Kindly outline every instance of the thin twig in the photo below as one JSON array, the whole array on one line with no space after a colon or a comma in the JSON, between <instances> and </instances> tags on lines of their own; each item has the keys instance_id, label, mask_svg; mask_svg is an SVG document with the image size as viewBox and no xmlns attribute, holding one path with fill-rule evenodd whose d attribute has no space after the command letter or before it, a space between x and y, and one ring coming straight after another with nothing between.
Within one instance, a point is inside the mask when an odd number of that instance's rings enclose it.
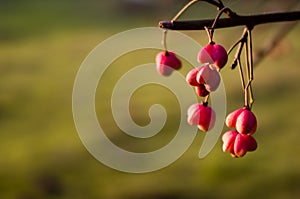
<instances>
[{"instance_id":1,"label":"thin twig","mask_svg":"<svg viewBox=\"0 0 300 199\"><path fill-rule=\"evenodd\" d=\"M198 2L200 0L193 0L191 1L182 8L171 21L176 21L186 10L194 4Z\"/></svg>"},{"instance_id":2,"label":"thin twig","mask_svg":"<svg viewBox=\"0 0 300 199\"><path fill-rule=\"evenodd\" d=\"M210 42L213 42L214 29L217 22L225 11L229 8L226 7L224 7L220 10L219 11L216 17L215 18L215 19L211 27L210 28Z\"/></svg>"},{"instance_id":3,"label":"thin twig","mask_svg":"<svg viewBox=\"0 0 300 199\"><path fill-rule=\"evenodd\" d=\"M252 82L254 79L254 73L253 58L253 54L252 37L252 30L250 29L248 29L248 33L249 37L248 36L249 42L249 54L248 56L249 62L249 92L250 107L251 109L254 102L252 86Z\"/></svg>"},{"instance_id":4,"label":"thin twig","mask_svg":"<svg viewBox=\"0 0 300 199\"><path fill-rule=\"evenodd\" d=\"M214 29L218 20L219 20L222 14L228 9L230 8L225 7L221 9L218 13L214 20L213 25L212 24L211 29Z\"/></svg>"},{"instance_id":5,"label":"thin twig","mask_svg":"<svg viewBox=\"0 0 300 199\"><path fill-rule=\"evenodd\" d=\"M238 44L243 42L244 44L246 42L248 35L247 28L245 28L243 33L240 39L228 50L227 54L229 55L231 52Z\"/></svg>"},{"instance_id":6,"label":"thin twig","mask_svg":"<svg viewBox=\"0 0 300 199\"><path fill-rule=\"evenodd\" d=\"M247 86L246 84L244 88L245 100L245 107L250 108L249 103L249 87L251 83L250 78L250 71L249 54L249 45L248 38L245 43L246 44L245 57L246 73L248 79Z\"/></svg>"},{"instance_id":7,"label":"thin twig","mask_svg":"<svg viewBox=\"0 0 300 199\"><path fill-rule=\"evenodd\" d=\"M241 41L239 44L237 51L234 57L233 64L232 62L231 68L232 70L235 69L236 65L237 66L239 58L240 60L241 53L245 43L244 41Z\"/></svg>"},{"instance_id":8,"label":"thin twig","mask_svg":"<svg viewBox=\"0 0 300 199\"><path fill-rule=\"evenodd\" d=\"M209 94L205 97L204 102L205 104L209 104L208 103L210 97L210 94Z\"/></svg>"},{"instance_id":9,"label":"thin twig","mask_svg":"<svg viewBox=\"0 0 300 199\"><path fill-rule=\"evenodd\" d=\"M253 93L252 86L252 82L254 78L253 65L253 57L252 50L253 52L252 43L252 32L251 34L252 29L248 27L247 28L248 35L248 39L246 42L246 50L245 55L246 69L248 80L248 82L244 89L245 95L245 106L250 109L252 108L252 104L254 103Z\"/></svg>"},{"instance_id":10,"label":"thin twig","mask_svg":"<svg viewBox=\"0 0 300 199\"><path fill-rule=\"evenodd\" d=\"M223 3L221 2L223 1L218 0L218 2L217 2L213 0L192 0L184 6L175 16L171 21L172 22L176 21L184 12L194 4L201 1L204 2L206 2L212 5L217 7L218 10L222 10L224 7ZM227 14L228 18L229 17L235 16L235 13L231 10L228 8L223 11L223 12Z\"/></svg>"},{"instance_id":11,"label":"thin twig","mask_svg":"<svg viewBox=\"0 0 300 199\"><path fill-rule=\"evenodd\" d=\"M242 66L240 58L237 59L237 60L239 68L239 70L241 81L243 92L245 89L245 79L244 78Z\"/></svg>"},{"instance_id":12,"label":"thin twig","mask_svg":"<svg viewBox=\"0 0 300 199\"><path fill-rule=\"evenodd\" d=\"M167 34L168 30L164 30L163 33L162 45L164 49L165 52L167 52Z\"/></svg>"},{"instance_id":13,"label":"thin twig","mask_svg":"<svg viewBox=\"0 0 300 199\"><path fill-rule=\"evenodd\" d=\"M205 27L206 32L209 39L209 43L214 43L213 40L213 36L211 30L213 30L208 28L208 27Z\"/></svg>"}]
</instances>

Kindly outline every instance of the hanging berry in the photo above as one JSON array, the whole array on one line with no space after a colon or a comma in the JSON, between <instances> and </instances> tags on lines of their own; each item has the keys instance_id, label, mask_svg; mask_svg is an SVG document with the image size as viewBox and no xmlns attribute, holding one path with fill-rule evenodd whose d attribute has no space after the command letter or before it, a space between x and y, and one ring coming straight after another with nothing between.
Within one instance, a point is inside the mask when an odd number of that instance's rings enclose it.
<instances>
[{"instance_id":1,"label":"hanging berry","mask_svg":"<svg viewBox=\"0 0 300 199\"><path fill-rule=\"evenodd\" d=\"M199 84L203 84L208 91L210 92L215 91L218 87L220 83L220 79L221 80L219 72L217 70L213 69L208 65L207 65L200 67L198 74L197 72L196 80Z\"/></svg>"},{"instance_id":2,"label":"hanging berry","mask_svg":"<svg viewBox=\"0 0 300 199\"><path fill-rule=\"evenodd\" d=\"M164 76L169 76L174 70L178 70L180 69L182 65L180 60L176 57L175 53L167 51L163 52L161 52L157 54L156 59L156 66L158 73Z\"/></svg>"},{"instance_id":3,"label":"hanging berry","mask_svg":"<svg viewBox=\"0 0 300 199\"><path fill-rule=\"evenodd\" d=\"M233 130L225 132L222 137L223 145L222 149L225 152L229 151L232 157L243 157L247 152L254 151L257 149L257 143L255 139L250 135L248 135L242 134L234 130Z\"/></svg>"},{"instance_id":4,"label":"hanging berry","mask_svg":"<svg viewBox=\"0 0 300 199\"><path fill-rule=\"evenodd\" d=\"M198 62L201 63L207 63L212 64L219 70L225 66L227 62L228 58L227 52L226 51L224 47L218 44L215 44L215 42L210 42L210 43L200 50L199 54L198 55Z\"/></svg>"},{"instance_id":5,"label":"hanging berry","mask_svg":"<svg viewBox=\"0 0 300 199\"><path fill-rule=\"evenodd\" d=\"M204 132L206 132L212 128L214 128L213 127L215 123L216 117L214 110L210 107L204 102L205 103L198 104L194 104L189 107L188 112L188 123L191 125L197 125L200 130Z\"/></svg>"},{"instance_id":6,"label":"hanging berry","mask_svg":"<svg viewBox=\"0 0 300 199\"><path fill-rule=\"evenodd\" d=\"M237 130L232 130L225 133L224 133L222 138L223 144L223 151L225 152L229 150L232 156L235 157L241 157L245 155L247 151L255 151L257 147L257 145L256 140L250 135L254 134L257 128L257 121L255 116L248 107L244 107L242 108L234 111L227 116L225 121L226 125L230 128L234 128Z\"/></svg>"}]
</instances>

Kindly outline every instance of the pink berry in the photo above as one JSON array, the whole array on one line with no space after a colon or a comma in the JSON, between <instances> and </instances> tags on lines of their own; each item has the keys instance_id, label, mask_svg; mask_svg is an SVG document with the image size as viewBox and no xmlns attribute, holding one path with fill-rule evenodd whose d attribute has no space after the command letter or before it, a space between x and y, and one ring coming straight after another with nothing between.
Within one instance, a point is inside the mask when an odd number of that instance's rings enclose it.
<instances>
[{"instance_id":1,"label":"pink berry","mask_svg":"<svg viewBox=\"0 0 300 199\"><path fill-rule=\"evenodd\" d=\"M257 147L257 143L255 139L250 135L247 135L239 133L236 137L234 145L234 152L237 157L242 157L249 151L255 151Z\"/></svg>"},{"instance_id":2,"label":"pink berry","mask_svg":"<svg viewBox=\"0 0 300 199\"><path fill-rule=\"evenodd\" d=\"M158 73L165 76L169 76L172 72L174 70L179 70L181 67L181 61L176 57L175 53L166 51L165 52L161 52L157 54L156 59L156 66Z\"/></svg>"},{"instance_id":3,"label":"pink berry","mask_svg":"<svg viewBox=\"0 0 300 199\"><path fill-rule=\"evenodd\" d=\"M188 83L192 86L199 86L199 84L196 79L197 74L199 71L200 67L196 67L198 68L192 68L194 69L190 70L186 76L186 79L187 83Z\"/></svg>"},{"instance_id":4,"label":"pink berry","mask_svg":"<svg viewBox=\"0 0 300 199\"><path fill-rule=\"evenodd\" d=\"M250 110L245 107L234 111L227 116L226 119L226 125L230 128L236 128L236 129L239 133L246 134L254 134L257 128L257 121L255 116Z\"/></svg>"},{"instance_id":5,"label":"pink berry","mask_svg":"<svg viewBox=\"0 0 300 199\"><path fill-rule=\"evenodd\" d=\"M229 150L233 150L233 146L235 141L236 135L237 137L238 132L234 130L230 130L223 134L222 139L223 143L223 147L222 148L224 152L228 151Z\"/></svg>"},{"instance_id":6,"label":"pink berry","mask_svg":"<svg viewBox=\"0 0 300 199\"><path fill-rule=\"evenodd\" d=\"M224 47L220 45L213 43L208 44L208 45L201 49L198 55L198 62L201 63L208 63L213 64L219 69L223 68L227 62L228 58L227 52L226 51Z\"/></svg>"},{"instance_id":7,"label":"pink berry","mask_svg":"<svg viewBox=\"0 0 300 199\"><path fill-rule=\"evenodd\" d=\"M199 124L200 116L200 107L201 109L200 105L202 104L195 104L191 105L188 109L187 114L188 117L187 120L190 125L197 125Z\"/></svg>"},{"instance_id":8,"label":"pink berry","mask_svg":"<svg viewBox=\"0 0 300 199\"><path fill-rule=\"evenodd\" d=\"M194 104L190 106L188 110L188 123L191 125L197 125L199 129L205 132L209 130L214 127L216 116L214 110L210 107L205 104Z\"/></svg>"},{"instance_id":9,"label":"pink berry","mask_svg":"<svg viewBox=\"0 0 300 199\"><path fill-rule=\"evenodd\" d=\"M243 110L239 115L236 120L236 128L239 133L246 134L254 134L257 128L257 120L255 116L249 109L245 108L243 108Z\"/></svg>"},{"instance_id":10,"label":"pink berry","mask_svg":"<svg viewBox=\"0 0 300 199\"><path fill-rule=\"evenodd\" d=\"M195 87L195 90L198 95L198 96L203 97L207 96L210 92L206 90L206 88L204 84L197 84L199 85Z\"/></svg>"},{"instance_id":11,"label":"pink berry","mask_svg":"<svg viewBox=\"0 0 300 199\"><path fill-rule=\"evenodd\" d=\"M241 134L234 130L232 130L223 134L222 138L223 144L222 148L224 152L229 151L232 157L242 157L249 151L255 151L257 148L257 143L255 139L250 135Z\"/></svg>"},{"instance_id":12,"label":"pink berry","mask_svg":"<svg viewBox=\"0 0 300 199\"><path fill-rule=\"evenodd\" d=\"M235 128L236 126L236 122L237 118L243 110L243 108L236 110L232 112L226 117L226 121L225 122L227 126L227 127L231 128Z\"/></svg>"},{"instance_id":13,"label":"pink berry","mask_svg":"<svg viewBox=\"0 0 300 199\"><path fill-rule=\"evenodd\" d=\"M255 139L250 135L246 135L244 136L248 136L247 142L248 146L248 151L250 151L251 152L256 150L257 148L257 143Z\"/></svg>"},{"instance_id":14,"label":"pink berry","mask_svg":"<svg viewBox=\"0 0 300 199\"><path fill-rule=\"evenodd\" d=\"M205 65L200 68L198 73L197 74L196 79L199 84L204 84L207 91L208 90L210 92L215 91L218 87L220 83L220 79L221 80L219 72L217 70L213 69L208 65Z\"/></svg>"}]
</instances>

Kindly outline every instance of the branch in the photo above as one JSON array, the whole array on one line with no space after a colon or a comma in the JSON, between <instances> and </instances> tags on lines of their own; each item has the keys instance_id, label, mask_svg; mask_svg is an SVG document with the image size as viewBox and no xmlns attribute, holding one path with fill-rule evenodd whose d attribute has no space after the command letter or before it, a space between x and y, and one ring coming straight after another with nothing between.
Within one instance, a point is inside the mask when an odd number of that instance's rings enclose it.
<instances>
[{"instance_id":1,"label":"branch","mask_svg":"<svg viewBox=\"0 0 300 199\"><path fill-rule=\"evenodd\" d=\"M230 18L225 18L219 19L215 25L215 29L221 28L225 28L239 26L244 26L253 27L260 24L271 23L276 22L293 21L300 20L300 11L296 11L292 12L272 13L267 14L251 15L243 15L245 16L240 15L236 15ZM205 30L205 27L209 27L214 23L214 19L210 19L208 20L201 20L179 21L163 21L159 22L159 27L161 28L173 30Z\"/></svg>"}]
</instances>

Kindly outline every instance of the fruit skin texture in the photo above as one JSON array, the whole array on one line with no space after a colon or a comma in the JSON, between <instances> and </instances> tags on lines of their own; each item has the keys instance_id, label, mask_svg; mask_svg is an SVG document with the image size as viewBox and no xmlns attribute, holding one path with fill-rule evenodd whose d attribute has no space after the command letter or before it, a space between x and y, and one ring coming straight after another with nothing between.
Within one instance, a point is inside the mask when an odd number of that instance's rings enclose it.
<instances>
[{"instance_id":1,"label":"fruit skin texture","mask_svg":"<svg viewBox=\"0 0 300 199\"><path fill-rule=\"evenodd\" d=\"M255 133L257 128L257 120L254 114L250 110L245 107L234 111L227 116L226 119L226 125L230 128L236 128L236 129L239 133L246 134L250 134L250 135Z\"/></svg>"},{"instance_id":2,"label":"fruit skin texture","mask_svg":"<svg viewBox=\"0 0 300 199\"><path fill-rule=\"evenodd\" d=\"M227 127L231 128L235 128L236 126L236 121L238 117L243 110L243 108L236 110L230 113L226 118L225 122L227 126Z\"/></svg>"},{"instance_id":3,"label":"fruit skin texture","mask_svg":"<svg viewBox=\"0 0 300 199\"><path fill-rule=\"evenodd\" d=\"M242 157L249 151L255 151L257 147L257 143L255 139L250 135L247 135L239 133L236 137L234 145L234 151L236 156L238 157Z\"/></svg>"},{"instance_id":4,"label":"fruit skin texture","mask_svg":"<svg viewBox=\"0 0 300 199\"><path fill-rule=\"evenodd\" d=\"M198 62L201 63L208 63L213 64L219 69L223 68L227 62L228 58L227 52L223 46L216 44L213 42L201 49L198 55Z\"/></svg>"},{"instance_id":5,"label":"fruit skin texture","mask_svg":"<svg viewBox=\"0 0 300 199\"><path fill-rule=\"evenodd\" d=\"M189 71L187 75L186 76L186 80L191 86L195 86L196 92L200 97L204 97L208 95L211 91L215 91L218 87L220 83L221 80L219 72L217 70L213 69L208 65L204 65L206 66L200 66Z\"/></svg>"},{"instance_id":6,"label":"fruit skin texture","mask_svg":"<svg viewBox=\"0 0 300 199\"><path fill-rule=\"evenodd\" d=\"M207 91L211 92L216 90L219 86L221 80L219 72L217 70L213 69L208 65L207 65L200 67L198 74L197 72L196 81L200 84L204 84L205 87Z\"/></svg>"},{"instance_id":7,"label":"fruit skin texture","mask_svg":"<svg viewBox=\"0 0 300 199\"><path fill-rule=\"evenodd\" d=\"M156 55L156 60L155 58L156 64L156 68L159 74L163 75L164 76L170 76L173 71L174 70L178 70L180 69L182 65L180 60L176 57L175 53L174 53L170 51L164 51L166 52L161 52Z\"/></svg>"},{"instance_id":8,"label":"fruit skin texture","mask_svg":"<svg viewBox=\"0 0 300 199\"><path fill-rule=\"evenodd\" d=\"M239 115L237 118L236 123L236 128L239 133L246 134L250 134L250 135L255 133L257 128L257 121L255 115L249 110L245 108Z\"/></svg>"},{"instance_id":9,"label":"fruit skin texture","mask_svg":"<svg viewBox=\"0 0 300 199\"><path fill-rule=\"evenodd\" d=\"M225 152L229 150L229 151L231 151L229 152L234 154L233 147L235 141L236 135L237 137L238 132L234 130L230 130L223 134L222 139L223 143L222 150L223 148L223 152Z\"/></svg>"},{"instance_id":10,"label":"fruit skin texture","mask_svg":"<svg viewBox=\"0 0 300 199\"><path fill-rule=\"evenodd\" d=\"M204 132L206 132L211 129L212 129L215 123L216 117L216 115L213 109L205 104L203 103L201 104L194 104L189 107L188 112L188 118L187 120L190 125L197 125L200 130Z\"/></svg>"},{"instance_id":11,"label":"fruit skin texture","mask_svg":"<svg viewBox=\"0 0 300 199\"><path fill-rule=\"evenodd\" d=\"M223 147L222 148L224 152L229 151L232 157L243 157L247 152L254 151L257 149L257 143L255 139L250 135L241 134L234 130L230 130L232 131L227 131L227 132L223 134L222 139L223 143Z\"/></svg>"}]
</instances>

